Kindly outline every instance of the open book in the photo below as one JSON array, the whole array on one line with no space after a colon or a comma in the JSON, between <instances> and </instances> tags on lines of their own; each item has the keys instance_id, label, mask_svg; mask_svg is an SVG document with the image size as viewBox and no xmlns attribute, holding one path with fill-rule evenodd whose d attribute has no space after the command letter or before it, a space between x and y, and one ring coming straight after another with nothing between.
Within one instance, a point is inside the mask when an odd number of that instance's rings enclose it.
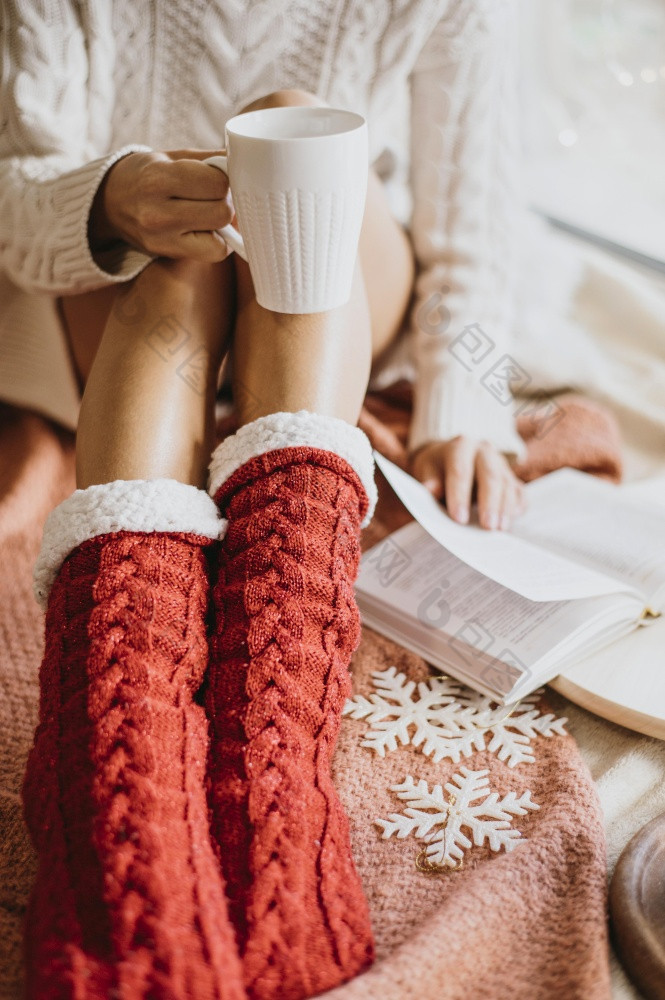
<instances>
[{"instance_id":1,"label":"open book","mask_svg":"<svg viewBox=\"0 0 665 1000\"><path fill-rule=\"evenodd\" d=\"M423 486L380 455L376 462L416 521L393 533L364 554L356 590L364 623L421 655L426 661L504 704L516 701L556 675L564 668L637 627L649 624L665 610L665 512L643 501L622 496L621 489L580 472L565 468L527 485L528 508L508 532L488 532L477 527L457 525Z\"/></svg>"}]
</instances>

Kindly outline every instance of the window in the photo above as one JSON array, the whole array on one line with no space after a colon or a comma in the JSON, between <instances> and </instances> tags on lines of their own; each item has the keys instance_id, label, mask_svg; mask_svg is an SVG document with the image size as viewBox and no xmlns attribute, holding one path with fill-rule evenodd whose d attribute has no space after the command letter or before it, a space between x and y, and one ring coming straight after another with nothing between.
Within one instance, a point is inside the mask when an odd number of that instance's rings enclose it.
<instances>
[{"instance_id":1,"label":"window","mask_svg":"<svg viewBox=\"0 0 665 1000\"><path fill-rule=\"evenodd\" d=\"M665 0L522 0L523 97L528 191L532 206L557 222L665 272Z\"/></svg>"}]
</instances>

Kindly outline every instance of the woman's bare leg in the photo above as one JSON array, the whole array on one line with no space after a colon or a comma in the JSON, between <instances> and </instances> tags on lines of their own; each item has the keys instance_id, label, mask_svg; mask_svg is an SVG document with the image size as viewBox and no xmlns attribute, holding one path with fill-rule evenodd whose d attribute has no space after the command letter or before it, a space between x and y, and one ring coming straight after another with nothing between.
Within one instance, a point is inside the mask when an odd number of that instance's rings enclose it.
<instances>
[{"instance_id":1,"label":"woman's bare leg","mask_svg":"<svg viewBox=\"0 0 665 1000\"><path fill-rule=\"evenodd\" d=\"M205 485L206 471L213 440L213 403L219 367L233 321L235 292L230 259L214 265L159 259L148 266L134 281L117 292L85 388L77 435L77 483L80 488L117 479L171 478L198 486Z\"/></svg>"},{"instance_id":2,"label":"woman's bare leg","mask_svg":"<svg viewBox=\"0 0 665 1000\"><path fill-rule=\"evenodd\" d=\"M236 263L238 305L234 344L234 395L239 422L243 424L274 412L306 410L324 415L340 417L354 425L357 421L369 378L371 359L371 328L369 307L360 264L356 268L351 300L345 306L326 312L307 315L285 315L266 310L257 303L248 266L239 259Z\"/></svg>"},{"instance_id":3,"label":"woman's bare leg","mask_svg":"<svg viewBox=\"0 0 665 1000\"><path fill-rule=\"evenodd\" d=\"M257 304L249 267L236 256L237 303L233 362L236 409L244 428L217 448L211 467L211 487L228 527L220 546L219 575L212 589L218 620L212 643L205 702L212 729L209 762L211 829L218 844L242 955L248 994L260 991L265 1000L320 994L359 973L371 959L373 947L368 911L350 849L348 823L331 779L330 764L349 687L349 662L360 636L359 614L352 595L359 556L360 525L373 500L371 447L356 424L365 394L372 358L397 332L411 293L412 267L408 242L388 213L378 181L372 177L350 301L340 308L309 315L280 314ZM321 103L299 91L282 91L253 104L253 108Z\"/></svg>"},{"instance_id":4,"label":"woman's bare leg","mask_svg":"<svg viewBox=\"0 0 665 1000\"><path fill-rule=\"evenodd\" d=\"M116 297L119 291L119 285L113 285L104 288L61 298L60 307L71 354L81 391L84 388L89 375Z\"/></svg>"},{"instance_id":5,"label":"woman's bare leg","mask_svg":"<svg viewBox=\"0 0 665 1000\"><path fill-rule=\"evenodd\" d=\"M395 220L390 211L384 187L374 171L370 169L369 173L366 205L359 245L359 256L370 312L372 340L372 355L375 359L393 342L401 327L411 300L415 276L415 265L413 247L405 231Z\"/></svg>"},{"instance_id":6,"label":"woman's bare leg","mask_svg":"<svg viewBox=\"0 0 665 1000\"><path fill-rule=\"evenodd\" d=\"M201 996L246 1000L224 887L209 834L204 765L209 745L206 715L194 699L208 667L209 552L221 526L213 503L202 489L211 443L212 398L224 339L233 320L233 268L156 261L109 302L108 292L78 311L68 302L62 312L73 310L89 350L107 305L102 338L86 385L77 441L78 493L64 501L49 519L36 572L39 593L46 606L46 653L41 668L40 723L26 773L23 800L40 861L27 935L29 996L148 997L190 998L194 981Z\"/></svg>"}]
</instances>

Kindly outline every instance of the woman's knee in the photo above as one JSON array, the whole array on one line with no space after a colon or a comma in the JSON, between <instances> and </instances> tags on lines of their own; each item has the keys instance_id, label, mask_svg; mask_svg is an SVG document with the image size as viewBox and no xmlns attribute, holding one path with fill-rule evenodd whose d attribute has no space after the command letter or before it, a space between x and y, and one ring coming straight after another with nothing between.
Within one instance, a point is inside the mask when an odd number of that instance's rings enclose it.
<instances>
[{"instance_id":1,"label":"woman's knee","mask_svg":"<svg viewBox=\"0 0 665 1000\"><path fill-rule=\"evenodd\" d=\"M160 257L151 262L137 277L123 284L117 293L112 314L120 323L141 325L149 316L166 304L177 313L207 313L215 302L226 311L233 306L235 280L233 254L220 262L204 262L188 258L176 259Z\"/></svg>"},{"instance_id":2,"label":"woman's knee","mask_svg":"<svg viewBox=\"0 0 665 1000\"><path fill-rule=\"evenodd\" d=\"M274 91L256 99L242 108L238 113L240 114L252 111L281 107L324 107L328 106L326 102L315 94L296 88L288 88Z\"/></svg>"}]
</instances>

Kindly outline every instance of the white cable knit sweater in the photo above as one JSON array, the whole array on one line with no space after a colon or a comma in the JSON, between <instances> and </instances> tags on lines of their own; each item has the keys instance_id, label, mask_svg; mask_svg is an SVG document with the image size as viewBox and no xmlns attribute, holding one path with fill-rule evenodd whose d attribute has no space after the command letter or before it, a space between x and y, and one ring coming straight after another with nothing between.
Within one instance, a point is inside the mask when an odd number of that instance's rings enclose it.
<instances>
[{"instance_id":1,"label":"white cable knit sweater","mask_svg":"<svg viewBox=\"0 0 665 1000\"><path fill-rule=\"evenodd\" d=\"M250 100L275 89L296 87L312 91L334 105L359 111L368 119L371 161L382 164L394 212L410 229L419 266L409 328L416 386L411 445L463 433L492 441L504 451L519 451L510 398L480 380L485 370L509 351L515 279L516 166L516 23L512 0L47 0L6 0L2 7L2 71L0 77L0 252L0 397L40 409L70 425L76 421L77 397L54 298L130 279L151 259L128 246L96 264L86 240L87 218L94 195L106 171L121 156L136 149L220 148L225 121ZM404 139L397 110L403 106L410 128ZM452 341L476 323L461 341Z\"/></svg>"}]
</instances>

